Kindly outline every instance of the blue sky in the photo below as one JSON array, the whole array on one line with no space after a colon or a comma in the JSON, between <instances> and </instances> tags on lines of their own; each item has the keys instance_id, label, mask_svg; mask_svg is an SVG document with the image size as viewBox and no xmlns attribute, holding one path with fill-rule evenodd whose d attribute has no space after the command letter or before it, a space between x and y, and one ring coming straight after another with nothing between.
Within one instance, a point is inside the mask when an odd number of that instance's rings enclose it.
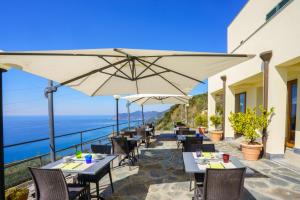
<instances>
[{"instance_id":1,"label":"blue sky","mask_svg":"<svg viewBox=\"0 0 300 200\"><path fill-rule=\"evenodd\" d=\"M57 0L41 1L19 0L1 1L0 21L1 26L0 37L0 49L6 51L33 50L81 49L94 48L130 48L153 49L199 51L214 52L226 52L226 31L228 25L247 1L243 0L234 1L206 0L183 0L179 1L169 0L129 0L125 1L119 0L91 0L87 1L81 0ZM47 83L45 79L16 70L12 70L4 74L4 115L47 115L47 101L42 93ZM60 88L55 95L55 113L59 115L96 115L100 114L111 115L115 112L115 103L112 97L90 97L68 88ZM144 111L153 110L161 111L170 107L165 105L146 106ZM191 92L192 95L207 92L207 85L200 85ZM120 101L120 112L126 112L125 101ZM133 111L141 109L137 106L132 106Z\"/></svg>"}]
</instances>

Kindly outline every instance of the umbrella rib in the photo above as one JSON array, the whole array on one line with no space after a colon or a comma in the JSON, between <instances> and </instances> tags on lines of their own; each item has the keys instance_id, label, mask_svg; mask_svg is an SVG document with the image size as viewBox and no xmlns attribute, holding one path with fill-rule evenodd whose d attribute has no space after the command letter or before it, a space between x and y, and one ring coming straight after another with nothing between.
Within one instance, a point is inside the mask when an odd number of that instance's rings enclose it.
<instances>
[{"instance_id":1,"label":"umbrella rib","mask_svg":"<svg viewBox=\"0 0 300 200\"><path fill-rule=\"evenodd\" d=\"M139 79L135 79L136 85L137 94L139 94L138 80ZM133 66L132 66L134 70L135 75L136 77L136 72L137 74L136 69L135 62L133 59ZM134 79L134 76L133 77Z\"/></svg>"},{"instance_id":2,"label":"umbrella rib","mask_svg":"<svg viewBox=\"0 0 300 200\"><path fill-rule=\"evenodd\" d=\"M194 78L189 76L176 71L170 69L156 64L154 62L153 65L159 68L161 68L165 70L169 70L169 71L182 76L188 78L197 82L203 83L203 84L205 83L200 80L198 80ZM138 58L136 59L147 63L149 64L151 63L143 59Z\"/></svg>"},{"instance_id":3,"label":"umbrella rib","mask_svg":"<svg viewBox=\"0 0 300 200\"><path fill-rule=\"evenodd\" d=\"M179 88L164 77L156 72L156 71L151 68L149 68L149 69L160 77L171 85L183 94L186 95L188 95L184 92ZM139 60L141 59L137 59L138 62L145 66L145 64L141 61Z\"/></svg>"},{"instance_id":4,"label":"umbrella rib","mask_svg":"<svg viewBox=\"0 0 300 200\"><path fill-rule=\"evenodd\" d=\"M146 75L135 79L139 79L137 80L147 78L154 76L158 76L156 75L161 74L168 72L171 72L169 71L166 70L166 71L159 72L155 74L152 74Z\"/></svg>"},{"instance_id":5,"label":"umbrella rib","mask_svg":"<svg viewBox=\"0 0 300 200\"><path fill-rule=\"evenodd\" d=\"M124 75L129 79L131 78L125 73L121 70L119 69L114 65L113 66L116 70L120 72ZM113 64L110 62L106 59L102 57L99 58L101 58L106 62L109 64Z\"/></svg>"},{"instance_id":6,"label":"umbrella rib","mask_svg":"<svg viewBox=\"0 0 300 200\"><path fill-rule=\"evenodd\" d=\"M147 70L155 63L162 57L157 57L157 59L156 59L150 64L146 67L145 68L136 78L138 78Z\"/></svg>"},{"instance_id":7,"label":"umbrella rib","mask_svg":"<svg viewBox=\"0 0 300 200\"><path fill-rule=\"evenodd\" d=\"M177 97L175 97L176 99L184 103L187 103L185 101Z\"/></svg>"},{"instance_id":8,"label":"umbrella rib","mask_svg":"<svg viewBox=\"0 0 300 200\"><path fill-rule=\"evenodd\" d=\"M140 105L143 105L153 97L149 97Z\"/></svg>"},{"instance_id":9,"label":"umbrella rib","mask_svg":"<svg viewBox=\"0 0 300 200\"><path fill-rule=\"evenodd\" d=\"M72 85L68 85L71 87L74 87L79 86L84 82L90 77L90 75L85 77L84 78L81 82L80 80L80 83Z\"/></svg>"},{"instance_id":10,"label":"umbrella rib","mask_svg":"<svg viewBox=\"0 0 300 200\"><path fill-rule=\"evenodd\" d=\"M128 59L127 57L126 59L124 59L120 61L113 63L101 68L93 70L89 72L73 78L63 82L56 87L59 87L65 85L80 79L93 74L99 72L100 72L105 69L112 67L113 65L120 64L129 60Z\"/></svg>"},{"instance_id":11,"label":"umbrella rib","mask_svg":"<svg viewBox=\"0 0 300 200\"><path fill-rule=\"evenodd\" d=\"M145 97L140 97L142 98L139 98L131 102L132 103L134 103L144 98Z\"/></svg>"},{"instance_id":12,"label":"umbrella rib","mask_svg":"<svg viewBox=\"0 0 300 200\"><path fill-rule=\"evenodd\" d=\"M91 96L95 96L96 93L107 83L110 79L116 75L117 71L108 78L95 90ZM122 69L125 65L126 67L126 63L124 64L119 68ZM104 72L100 72L98 73L102 73Z\"/></svg>"},{"instance_id":13,"label":"umbrella rib","mask_svg":"<svg viewBox=\"0 0 300 200\"><path fill-rule=\"evenodd\" d=\"M241 54L208 54L202 53L204 54L198 53L194 53L196 54L177 54L161 55L157 55L141 56L136 56L136 58L143 58L160 57L242 57L240 58L246 57L250 57L253 55Z\"/></svg>"},{"instance_id":14,"label":"umbrella rib","mask_svg":"<svg viewBox=\"0 0 300 200\"><path fill-rule=\"evenodd\" d=\"M90 57L107 57L111 57L124 58L124 56L118 55L114 55L96 54L91 54L73 53L55 53L37 52L0 52L0 55L12 55L29 56L73 56L77 57L75 56L81 57L79 56Z\"/></svg>"}]
</instances>

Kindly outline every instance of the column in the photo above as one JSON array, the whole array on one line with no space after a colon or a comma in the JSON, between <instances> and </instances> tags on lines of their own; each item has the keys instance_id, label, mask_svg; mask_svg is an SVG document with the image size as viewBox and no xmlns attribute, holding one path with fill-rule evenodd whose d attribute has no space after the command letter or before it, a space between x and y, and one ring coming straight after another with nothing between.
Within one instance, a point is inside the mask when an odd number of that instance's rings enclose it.
<instances>
[{"instance_id":1,"label":"column","mask_svg":"<svg viewBox=\"0 0 300 200\"><path fill-rule=\"evenodd\" d=\"M230 87L226 86L225 89L225 113L223 113L225 117L224 135L225 140L229 140L234 138L234 131L229 120L229 118L230 112L234 112L235 108L235 95L233 91Z\"/></svg>"},{"instance_id":2,"label":"column","mask_svg":"<svg viewBox=\"0 0 300 200\"><path fill-rule=\"evenodd\" d=\"M295 139L295 141L294 152L300 154L300 74L297 79L297 105L296 122Z\"/></svg>"},{"instance_id":3,"label":"column","mask_svg":"<svg viewBox=\"0 0 300 200\"><path fill-rule=\"evenodd\" d=\"M272 159L277 158L281 158L284 156L285 144L286 126L287 114L286 116L287 108L287 87L286 83L287 79L287 73L285 69L281 69L276 67L277 66L272 65L272 61L270 62L268 78L269 80L268 89L268 98L267 105L268 109L275 107L275 113L271 120L271 121L267 130L266 153L266 158Z\"/></svg>"},{"instance_id":4,"label":"column","mask_svg":"<svg viewBox=\"0 0 300 200\"><path fill-rule=\"evenodd\" d=\"M214 125L213 127L209 120L209 117L213 115L215 115L216 111L216 102L213 94L208 92L208 110L207 114L208 118L208 131L211 131L215 129Z\"/></svg>"}]
</instances>

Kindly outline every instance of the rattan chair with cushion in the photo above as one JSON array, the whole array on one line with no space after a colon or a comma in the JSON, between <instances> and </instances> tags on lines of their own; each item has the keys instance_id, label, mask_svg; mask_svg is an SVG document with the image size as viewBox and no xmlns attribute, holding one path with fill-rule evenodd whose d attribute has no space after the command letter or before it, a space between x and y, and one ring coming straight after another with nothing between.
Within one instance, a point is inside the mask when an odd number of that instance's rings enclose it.
<instances>
[{"instance_id":1,"label":"rattan chair with cushion","mask_svg":"<svg viewBox=\"0 0 300 200\"><path fill-rule=\"evenodd\" d=\"M88 183L95 183L96 185L96 196L99 200L100 197L99 190L99 182L104 176L108 174L109 176L111 188L112 192L114 192L114 188L113 185L111 172L110 168L110 164L108 164L105 166L98 172L94 175L80 174L78 176L78 181L85 184ZM111 154L111 148L113 148L109 145L97 145L93 144L95 145L91 145L92 152L94 153L107 154Z\"/></svg>"},{"instance_id":2,"label":"rattan chair with cushion","mask_svg":"<svg viewBox=\"0 0 300 200\"><path fill-rule=\"evenodd\" d=\"M33 168L29 168L30 172L32 176L35 187L35 198L38 200L65 200L86 199L90 199L89 186L81 184L67 184L64 175L60 169L47 169Z\"/></svg>"},{"instance_id":3,"label":"rattan chair with cushion","mask_svg":"<svg viewBox=\"0 0 300 200\"><path fill-rule=\"evenodd\" d=\"M196 185L195 192L195 199L210 200L241 200L243 195L244 181L246 168L237 168L235 169L207 169L206 171L205 180L203 185Z\"/></svg>"}]
</instances>

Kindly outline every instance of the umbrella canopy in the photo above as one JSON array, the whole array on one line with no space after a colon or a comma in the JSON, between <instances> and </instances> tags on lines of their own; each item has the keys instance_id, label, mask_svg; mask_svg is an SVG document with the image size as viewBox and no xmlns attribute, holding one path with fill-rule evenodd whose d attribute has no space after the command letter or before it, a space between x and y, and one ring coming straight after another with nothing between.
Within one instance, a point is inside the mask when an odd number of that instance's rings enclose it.
<instances>
[{"instance_id":1,"label":"umbrella canopy","mask_svg":"<svg viewBox=\"0 0 300 200\"><path fill-rule=\"evenodd\" d=\"M123 97L123 99L125 99L129 101L131 103L135 103L139 105L161 104L188 104L190 98L191 98L190 96L180 95L162 94L139 94L135 95L132 95Z\"/></svg>"},{"instance_id":2,"label":"umbrella canopy","mask_svg":"<svg viewBox=\"0 0 300 200\"><path fill-rule=\"evenodd\" d=\"M150 50L126 49L94 49L92 50L70 50L48 51L14 52L0 52L0 63L2 68L15 67L30 73L58 82L60 86L69 86L86 94L92 96L103 95L126 94L174 94L187 95L198 83L212 75L249 59L254 56L243 54L226 54L172 51Z\"/></svg>"}]
</instances>

